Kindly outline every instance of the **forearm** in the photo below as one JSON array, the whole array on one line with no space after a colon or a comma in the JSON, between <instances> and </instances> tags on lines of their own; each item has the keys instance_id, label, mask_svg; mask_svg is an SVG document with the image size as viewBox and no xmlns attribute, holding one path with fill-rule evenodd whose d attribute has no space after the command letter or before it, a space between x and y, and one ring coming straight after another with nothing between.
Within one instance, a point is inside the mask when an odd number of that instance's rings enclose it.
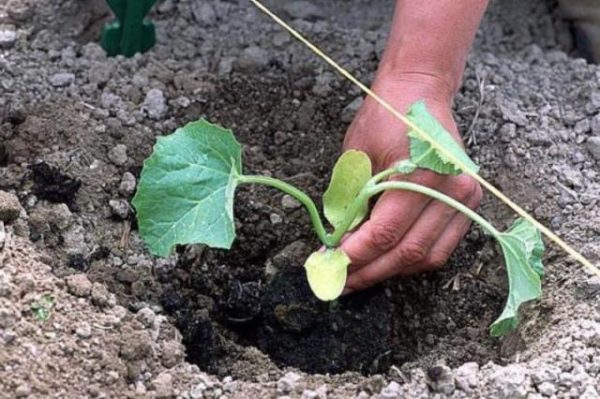
<instances>
[{"instance_id":1,"label":"forearm","mask_svg":"<svg viewBox=\"0 0 600 399\"><path fill-rule=\"evenodd\" d=\"M390 35L378 71L378 78L386 80L395 78L410 79L411 74L417 79L427 77L438 81L450 98L459 88L468 53L488 2L487 0L397 0Z\"/></svg>"}]
</instances>

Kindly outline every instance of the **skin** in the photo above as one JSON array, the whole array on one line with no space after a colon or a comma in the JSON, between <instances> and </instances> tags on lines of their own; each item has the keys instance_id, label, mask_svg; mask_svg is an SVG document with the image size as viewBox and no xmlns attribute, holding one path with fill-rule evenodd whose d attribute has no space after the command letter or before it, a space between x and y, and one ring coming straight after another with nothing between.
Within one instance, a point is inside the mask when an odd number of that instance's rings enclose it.
<instances>
[{"instance_id":1,"label":"skin","mask_svg":"<svg viewBox=\"0 0 600 399\"><path fill-rule=\"evenodd\" d=\"M462 144L451 110L453 98L460 85L468 53L487 4L486 0L397 0L391 31L373 86L374 91L400 111L406 112L410 104L417 100L424 100L431 112L456 139ZM438 269L444 265L469 228L470 221L453 209L419 194L401 191L385 192L377 201L368 220L355 232L346 237L341 247L350 257L352 264L344 293L364 289L391 277ZM409 144L406 128L388 112L368 97L346 133L343 150L360 149L370 156L376 170L385 169L398 160L408 158ZM407 180L433 188L458 200L473 209L478 207L482 198L482 190L476 181L466 175L444 176L432 172L420 170L411 175Z\"/></svg>"}]
</instances>

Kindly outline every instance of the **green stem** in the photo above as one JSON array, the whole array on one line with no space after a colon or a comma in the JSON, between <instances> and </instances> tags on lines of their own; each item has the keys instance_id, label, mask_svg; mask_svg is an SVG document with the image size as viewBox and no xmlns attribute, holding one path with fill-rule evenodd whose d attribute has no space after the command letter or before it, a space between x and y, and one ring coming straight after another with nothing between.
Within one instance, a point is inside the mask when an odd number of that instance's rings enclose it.
<instances>
[{"instance_id":1,"label":"green stem","mask_svg":"<svg viewBox=\"0 0 600 399\"><path fill-rule=\"evenodd\" d=\"M342 238L349 228L352 222L365 202L371 197L387 190L396 189L417 192L426 195L442 202L454 208L465 215L472 220L482 226L483 229L496 238L500 235L500 232L482 217L475 212L458 201L435 190L418 184L408 182L396 181L391 181L375 184L375 181L380 180L394 174L393 169L388 169L373 177L352 203L344 221L330 236L330 244L335 247L339 244Z\"/></svg>"},{"instance_id":2,"label":"green stem","mask_svg":"<svg viewBox=\"0 0 600 399\"><path fill-rule=\"evenodd\" d=\"M390 176L398 173L394 168L390 168L382 171L373 176L369 181L371 183L377 183L385 179Z\"/></svg>"},{"instance_id":3,"label":"green stem","mask_svg":"<svg viewBox=\"0 0 600 399\"><path fill-rule=\"evenodd\" d=\"M392 189L397 189L416 192L429 196L457 210L478 224L487 232L496 238L498 238L501 233L491 224L480 215L460 202L442 193L430 188L417 184L408 182L396 181L391 181L378 184L370 189L369 192L370 196Z\"/></svg>"},{"instance_id":4,"label":"green stem","mask_svg":"<svg viewBox=\"0 0 600 399\"><path fill-rule=\"evenodd\" d=\"M327 247L331 247L331 237L326 231L314 201L307 195L299 189L290 184L278 179L266 176L252 175L240 175L237 180L242 184L247 183L252 183L265 185L273 187L288 194L298 200L305 207L309 214L314 229L322 243Z\"/></svg>"}]
</instances>

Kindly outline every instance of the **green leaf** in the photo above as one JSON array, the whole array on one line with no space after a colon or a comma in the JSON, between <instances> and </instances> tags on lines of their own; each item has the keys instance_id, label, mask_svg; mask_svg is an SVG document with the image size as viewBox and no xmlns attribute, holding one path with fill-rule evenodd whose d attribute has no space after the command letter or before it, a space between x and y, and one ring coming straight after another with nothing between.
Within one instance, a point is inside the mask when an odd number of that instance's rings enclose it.
<instances>
[{"instance_id":1,"label":"green leaf","mask_svg":"<svg viewBox=\"0 0 600 399\"><path fill-rule=\"evenodd\" d=\"M509 295L504 309L501 315L491 326L491 336L501 336L516 328L518 324L518 307L525 302L537 299L541 296L541 278L545 274L541 258L544 251L544 246L540 232L530 223L519 217L508 231L501 233L498 239L503 251L509 280Z\"/></svg>"},{"instance_id":2,"label":"green leaf","mask_svg":"<svg viewBox=\"0 0 600 399\"><path fill-rule=\"evenodd\" d=\"M50 312L54 304L54 298L50 295L46 294L41 297L42 298L38 301L30 304L30 309L33 313L35 317L38 321L47 321L50 317Z\"/></svg>"},{"instance_id":3,"label":"green leaf","mask_svg":"<svg viewBox=\"0 0 600 399\"><path fill-rule=\"evenodd\" d=\"M337 228L345 221L347 213L352 203L361 190L372 176L372 169L369 157L363 152L355 150L350 150L343 153L335 164L329 186L323 196L324 214L331 225ZM364 205L360 210L350 227L350 229L354 228L361 222L368 212L368 204L366 200Z\"/></svg>"},{"instance_id":4,"label":"green leaf","mask_svg":"<svg viewBox=\"0 0 600 399\"><path fill-rule=\"evenodd\" d=\"M424 102L418 101L411 105L407 117L422 130L428 134L434 142L461 162L466 169L474 173L478 172L479 168L470 158L449 132L430 114ZM448 174L457 175L462 172L462 167L452 159L433 146L427 141L423 140L417 132L411 129L408 133L410 140L410 160L414 163L423 168L429 169L441 174Z\"/></svg>"},{"instance_id":5,"label":"green leaf","mask_svg":"<svg viewBox=\"0 0 600 399\"><path fill-rule=\"evenodd\" d=\"M202 243L212 247L230 248L235 236L235 228L233 216L233 202L235 189L242 169L241 160L241 146L235 139L231 131L203 120L187 124L170 135L159 138L150 157L145 161L137 191L133 204L137 212L139 232L154 254L167 257L176 244Z\"/></svg>"},{"instance_id":6,"label":"green leaf","mask_svg":"<svg viewBox=\"0 0 600 399\"><path fill-rule=\"evenodd\" d=\"M309 285L316 297L323 301L330 301L334 300L340 296L345 286L347 275L347 270L350 263L349 257L340 249L328 249L324 251L312 253L306 261L304 266L306 270Z\"/></svg>"}]
</instances>

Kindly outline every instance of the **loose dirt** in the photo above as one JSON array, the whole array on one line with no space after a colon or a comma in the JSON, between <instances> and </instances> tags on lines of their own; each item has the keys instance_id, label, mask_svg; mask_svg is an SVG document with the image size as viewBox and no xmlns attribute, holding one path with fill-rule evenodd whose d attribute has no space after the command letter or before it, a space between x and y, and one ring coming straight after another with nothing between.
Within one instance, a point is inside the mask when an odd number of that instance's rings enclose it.
<instances>
[{"instance_id":1,"label":"loose dirt","mask_svg":"<svg viewBox=\"0 0 600 399\"><path fill-rule=\"evenodd\" d=\"M489 337L488 326L501 311L507 291L503 261L492 240L474 227L443 271L387 283L329 307L311 298L299 267L317 244L304 211L288 198L263 187L242 188L235 208L238 237L230 252L188 245L166 260L151 257L137 233L133 210L128 206L144 158L148 156L156 137L200 116L232 129L244 146L244 169L288 180L320 201L359 92L250 6L237 1L164 0L153 11L159 42L151 52L131 58L106 58L96 39L109 13L101 0L12 0L0 6L0 31L14 31L16 40L0 49L0 190L14 195L20 204L0 224L0 397L127 397L236 398L289 397L305 398L490 397L597 397L600 384L600 283L551 246L544 260L547 268L542 301L527 306L519 331L500 340ZM482 175L572 243L597 265L600 261L600 90L600 68L570 56L573 47L567 27L553 4L542 1L496 1L490 6L472 52L454 111L471 155L482 167ZM315 1L272 2L294 25L367 82L372 78L385 40L391 7L388 1ZM499 227L507 227L515 216L489 195L480 210Z\"/></svg>"}]
</instances>

